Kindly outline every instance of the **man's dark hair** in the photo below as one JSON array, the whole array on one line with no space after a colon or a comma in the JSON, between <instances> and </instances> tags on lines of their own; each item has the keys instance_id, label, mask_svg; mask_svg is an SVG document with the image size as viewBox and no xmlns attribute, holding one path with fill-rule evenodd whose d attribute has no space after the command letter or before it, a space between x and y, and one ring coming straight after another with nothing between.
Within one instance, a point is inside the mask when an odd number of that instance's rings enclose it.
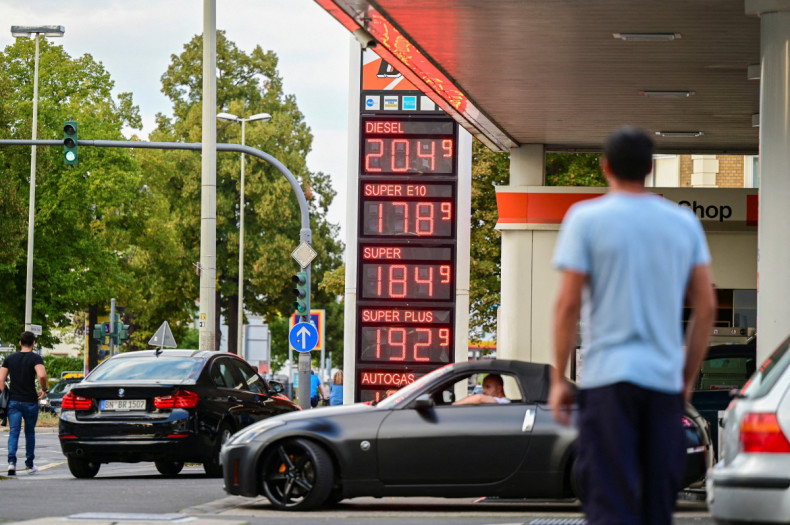
<instances>
[{"instance_id":1,"label":"man's dark hair","mask_svg":"<svg viewBox=\"0 0 790 525\"><path fill-rule=\"evenodd\" d=\"M652 168L653 143L649 136L641 130L633 127L626 126L618 129L609 136L604 145L604 153L613 174L620 179L627 180L644 180Z\"/></svg>"},{"instance_id":2,"label":"man's dark hair","mask_svg":"<svg viewBox=\"0 0 790 525\"><path fill-rule=\"evenodd\" d=\"M29 331L25 331L21 333L19 341L21 345L27 347L31 347L35 344L36 338L35 334Z\"/></svg>"},{"instance_id":3,"label":"man's dark hair","mask_svg":"<svg viewBox=\"0 0 790 525\"><path fill-rule=\"evenodd\" d=\"M484 379L491 379L500 386L504 387L503 380L500 374L495 373L491 373L487 375Z\"/></svg>"}]
</instances>

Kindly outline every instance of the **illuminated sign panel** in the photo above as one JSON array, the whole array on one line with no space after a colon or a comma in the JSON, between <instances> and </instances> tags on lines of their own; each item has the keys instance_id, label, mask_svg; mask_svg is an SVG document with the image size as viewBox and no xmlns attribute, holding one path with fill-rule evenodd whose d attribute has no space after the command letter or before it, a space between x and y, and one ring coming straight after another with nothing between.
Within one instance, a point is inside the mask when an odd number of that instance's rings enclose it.
<instances>
[{"instance_id":1,"label":"illuminated sign panel","mask_svg":"<svg viewBox=\"0 0 790 525\"><path fill-rule=\"evenodd\" d=\"M454 361L457 215L457 125L447 116L363 116L360 120L360 172L357 244L356 369L356 401L377 401L434 369Z\"/></svg>"}]
</instances>

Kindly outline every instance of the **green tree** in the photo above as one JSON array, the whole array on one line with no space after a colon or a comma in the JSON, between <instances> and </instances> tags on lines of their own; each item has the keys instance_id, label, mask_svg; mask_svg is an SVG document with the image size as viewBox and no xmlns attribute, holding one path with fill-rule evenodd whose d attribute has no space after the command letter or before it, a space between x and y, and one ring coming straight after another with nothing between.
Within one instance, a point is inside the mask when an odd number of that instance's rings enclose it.
<instances>
[{"instance_id":1,"label":"green tree","mask_svg":"<svg viewBox=\"0 0 790 525\"><path fill-rule=\"evenodd\" d=\"M606 182L600 167L598 154L553 153L546 156L546 186L606 186Z\"/></svg>"},{"instance_id":2,"label":"green tree","mask_svg":"<svg viewBox=\"0 0 790 525\"><path fill-rule=\"evenodd\" d=\"M69 323L66 314L84 309L91 304L104 304L117 295L119 284L130 278L128 260L130 242L138 232L135 226L146 212L146 196L137 191L141 185L141 176L133 158L126 149L81 148L79 166L64 166L62 147L38 147L37 158L34 270L33 275L33 323L43 325L41 343L46 346L56 341L50 329ZM139 128L142 123L129 93L112 97L113 82L108 72L88 54L73 59L63 49L42 39L40 43L40 68L37 136L41 139L62 139L64 121L77 120L80 138L122 139L121 129L125 126ZM29 189L30 147L8 147L0 148L0 266L0 339L15 342L23 326L26 272L27 213ZM0 52L0 138L29 139L31 135L34 58L34 42L22 37Z\"/></svg>"},{"instance_id":3,"label":"green tree","mask_svg":"<svg viewBox=\"0 0 790 525\"><path fill-rule=\"evenodd\" d=\"M217 110L245 117L257 113L270 113L273 118L267 123L254 122L246 125L246 145L265 151L283 163L301 183L309 202L314 248L319 254L312 264L312 308L324 308L336 299L315 287L325 274L340 265L343 246L338 239L338 227L326 221L326 214L334 196L328 174L308 171L305 159L311 148L312 136L294 96L284 94L275 54L257 47L248 55L217 31ZM246 309L262 315L271 323L279 316L291 314L293 298L291 277L299 268L290 255L299 242L300 214L296 199L288 182L275 168L260 160L247 157L246 172L244 304ZM181 309L190 307L198 293L196 277L185 278L184 270L199 260L200 206L200 156L191 153L143 152L149 189L167 202L161 215L170 217L169 226L172 230L162 242L173 249L179 273L171 284L189 299L182 304ZM239 154L220 153L217 157L217 313L223 312L230 328L228 336L229 348L235 352L238 281ZM198 35L185 45L182 54L173 57L162 79L162 91L173 103L174 119L159 115L152 140L200 142L202 106L202 37ZM240 125L218 123L217 142L240 143ZM165 264L170 254L155 253L149 249L146 253L147 265ZM342 320L331 319L327 322L342 326Z\"/></svg>"},{"instance_id":4,"label":"green tree","mask_svg":"<svg viewBox=\"0 0 790 525\"><path fill-rule=\"evenodd\" d=\"M472 158L472 196L470 263L470 335L471 339L480 338L486 333L494 333L496 329L497 309L500 302L501 247L500 232L494 228L498 219L495 186L508 184L509 176L509 154L493 152L478 141L474 139Z\"/></svg>"}]
</instances>

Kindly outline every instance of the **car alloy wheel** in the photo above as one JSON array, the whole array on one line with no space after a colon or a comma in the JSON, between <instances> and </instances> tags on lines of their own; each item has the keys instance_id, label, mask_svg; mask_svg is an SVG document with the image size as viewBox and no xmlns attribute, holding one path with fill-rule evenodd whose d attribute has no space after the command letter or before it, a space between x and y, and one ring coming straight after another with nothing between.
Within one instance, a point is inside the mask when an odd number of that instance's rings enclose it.
<instances>
[{"instance_id":1,"label":"car alloy wheel","mask_svg":"<svg viewBox=\"0 0 790 525\"><path fill-rule=\"evenodd\" d=\"M282 510L307 510L319 507L326 502L332 489L334 474L334 466L328 454L323 448L308 440L302 439L295 439L275 444L264 456L261 472L262 480L262 492L270 501L273 506Z\"/></svg>"}]
</instances>

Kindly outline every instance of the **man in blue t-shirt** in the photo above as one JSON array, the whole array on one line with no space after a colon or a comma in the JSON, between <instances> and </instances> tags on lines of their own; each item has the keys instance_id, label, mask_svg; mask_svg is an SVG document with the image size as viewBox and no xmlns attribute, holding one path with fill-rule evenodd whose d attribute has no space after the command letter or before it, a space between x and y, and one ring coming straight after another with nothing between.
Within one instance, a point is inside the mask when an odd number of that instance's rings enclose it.
<instances>
[{"instance_id":1,"label":"man in blue t-shirt","mask_svg":"<svg viewBox=\"0 0 790 525\"><path fill-rule=\"evenodd\" d=\"M0 368L0 391L6 388L10 388L10 398L8 406L9 433L8 442L8 475L16 475L17 450L23 419L25 428L26 456L25 466L28 474L35 474L38 469L34 464L35 436L35 428L38 417L38 401L47 393L47 377L43 360L41 356L33 351L35 336L32 332L26 331L20 335L20 350L6 357ZM42 389L37 392L35 384L36 376ZM10 377L10 387L5 382Z\"/></svg>"},{"instance_id":2,"label":"man in blue t-shirt","mask_svg":"<svg viewBox=\"0 0 790 525\"><path fill-rule=\"evenodd\" d=\"M576 344L578 319L583 320L582 349L583 370L579 387L579 416L578 471L585 512L589 525L646 524L671 524L676 494L681 488L685 459L685 445L681 419L708 345L716 304L710 268L710 257L701 224L692 212L646 191L643 182L652 169L653 142L643 131L628 127L619 129L607 139L601 165L611 190L607 195L573 205L564 218L553 261L562 274L554 319L555 366L549 400L556 420L570 424L569 406L573 401L572 390L563 375ZM686 329L684 346L682 320L684 301L694 310Z\"/></svg>"}]
</instances>

